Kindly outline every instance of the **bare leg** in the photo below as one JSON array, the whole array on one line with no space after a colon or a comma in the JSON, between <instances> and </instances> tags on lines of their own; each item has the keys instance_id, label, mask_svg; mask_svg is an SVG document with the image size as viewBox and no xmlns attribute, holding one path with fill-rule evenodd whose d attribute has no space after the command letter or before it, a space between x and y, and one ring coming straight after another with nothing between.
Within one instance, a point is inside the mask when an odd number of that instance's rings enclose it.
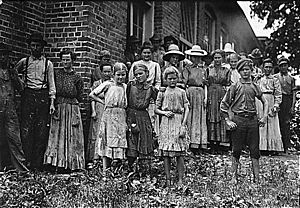
<instances>
[{"instance_id":1,"label":"bare leg","mask_svg":"<svg viewBox=\"0 0 300 208\"><path fill-rule=\"evenodd\" d=\"M254 179L254 183L259 183L259 160L254 158L251 158L252 164L253 173Z\"/></svg>"},{"instance_id":2,"label":"bare leg","mask_svg":"<svg viewBox=\"0 0 300 208\"><path fill-rule=\"evenodd\" d=\"M171 185L171 180L170 171L171 161L170 157L164 157L164 165L166 177L166 185L169 186Z\"/></svg>"},{"instance_id":3,"label":"bare leg","mask_svg":"<svg viewBox=\"0 0 300 208\"><path fill-rule=\"evenodd\" d=\"M238 172L239 160L238 158L232 157L232 181L235 185L237 182Z\"/></svg>"},{"instance_id":4,"label":"bare leg","mask_svg":"<svg viewBox=\"0 0 300 208\"><path fill-rule=\"evenodd\" d=\"M177 160L177 168L179 180L178 179L178 184L180 187L183 183L184 169L184 160L182 156L180 156L176 158Z\"/></svg>"}]
</instances>

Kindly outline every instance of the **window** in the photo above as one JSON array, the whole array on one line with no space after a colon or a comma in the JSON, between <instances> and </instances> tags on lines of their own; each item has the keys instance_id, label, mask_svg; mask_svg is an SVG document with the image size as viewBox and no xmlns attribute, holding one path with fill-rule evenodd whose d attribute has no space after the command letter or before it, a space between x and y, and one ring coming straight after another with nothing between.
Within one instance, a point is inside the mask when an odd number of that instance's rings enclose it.
<instances>
[{"instance_id":1,"label":"window","mask_svg":"<svg viewBox=\"0 0 300 208\"><path fill-rule=\"evenodd\" d=\"M128 28L130 32L129 36L133 35L137 37L143 42L153 35L154 25L154 2L152 1L135 1L129 3L129 19L128 24L129 22L129 28Z\"/></svg>"},{"instance_id":2,"label":"window","mask_svg":"<svg viewBox=\"0 0 300 208\"><path fill-rule=\"evenodd\" d=\"M215 27L216 21L216 17L213 12L211 8L210 7L206 7L206 9L204 17L204 39L207 51L211 51L215 49L215 39L216 25Z\"/></svg>"}]
</instances>

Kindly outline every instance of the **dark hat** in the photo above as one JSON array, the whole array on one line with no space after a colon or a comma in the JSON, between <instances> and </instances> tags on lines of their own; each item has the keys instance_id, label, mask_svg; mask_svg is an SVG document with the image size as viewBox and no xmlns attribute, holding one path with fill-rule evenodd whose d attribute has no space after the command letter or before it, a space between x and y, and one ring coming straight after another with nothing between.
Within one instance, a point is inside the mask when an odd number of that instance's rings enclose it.
<instances>
[{"instance_id":1,"label":"dark hat","mask_svg":"<svg viewBox=\"0 0 300 208\"><path fill-rule=\"evenodd\" d=\"M251 54L250 54L247 56L253 59L263 58L262 52L261 52L259 48L256 48L252 50Z\"/></svg>"},{"instance_id":2,"label":"dark hat","mask_svg":"<svg viewBox=\"0 0 300 208\"><path fill-rule=\"evenodd\" d=\"M39 42L43 44L45 47L47 44L47 43L43 38L42 34L40 33L35 32L34 34L33 32L27 40L27 43L30 44L32 42Z\"/></svg>"},{"instance_id":3,"label":"dark hat","mask_svg":"<svg viewBox=\"0 0 300 208\"><path fill-rule=\"evenodd\" d=\"M169 41L172 40L174 44L178 45L178 42L176 38L171 35L164 37L164 44Z\"/></svg>"},{"instance_id":4,"label":"dark hat","mask_svg":"<svg viewBox=\"0 0 300 208\"><path fill-rule=\"evenodd\" d=\"M238 72L244 68L245 66L249 66L251 70L251 66L252 60L247 58L244 58L242 59L237 62L237 67L236 65Z\"/></svg>"},{"instance_id":5,"label":"dark hat","mask_svg":"<svg viewBox=\"0 0 300 208\"><path fill-rule=\"evenodd\" d=\"M0 52L3 53L10 53L12 50L7 46L9 45L7 45L2 42L0 42Z\"/></svg>"},{"instance_id":6,"label":"dark hat","mask_svg":"<svg viewBox=\"0 0 300 208\"><path fill-rule=\"evenodd\" d=\"M161 42L162 40L161 36L158 34L156 33L151 37L149 39L151 42L156 41L157 41Z\"/></svg>"},{"instance_id":7,"label":"dark hat","mask_svg":"<svg viewBox=\"0 0 300 208\"><path fill-rule=\"evenodd\" d=\"M100 58L105 57L111 57L111 55L109 51L107 50L104 50L100 51Z\"/></svg>"},{"instance_id":8,"label":"dark hat","mask_svg":"<svg viewBox=\"0 0 300 208\"><path fill-rule=\"evenodd\" d=\"M283 56L279 58L277 63L278 65L279 66L285 63L288 64L289 64L289 59Z\"/></svg>"},{"instance_id":9,"label":"dark hat","mask_svg":"<svg viewBox=\"0 0 300 208\"><path fill-rule=\"evenodd\" d=\"M131 43L137 43L141 41L137 38L137 37L132 35L132 36L129 37L128 42Z\"/></svg>"}]
</instances>

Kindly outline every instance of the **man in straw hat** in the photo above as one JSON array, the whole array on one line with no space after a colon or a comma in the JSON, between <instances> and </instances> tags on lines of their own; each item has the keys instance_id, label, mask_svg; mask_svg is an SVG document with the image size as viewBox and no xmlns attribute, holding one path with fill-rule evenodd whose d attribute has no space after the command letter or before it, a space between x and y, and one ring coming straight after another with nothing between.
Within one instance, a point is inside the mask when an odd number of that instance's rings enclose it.
<instances>
[{"instance_id":1,"label":"man in straw hat","mask_svg":"<svg viewBox=\"0 0 300 208\"><path fill-rule=\"evenodd\" d=\"M54 102L56 91L54 79L53 63L42 55L44 47L47 43L43 38L43 36L39 33L32 33L27 41L31 52L30 57L23 58L17 63L16 68L17 71L23 75L23 81L25 86L21 96L21 137L24 151L28 165L32 169L41 169L43 164L43 157L48 142L49 132L49 114L55 113Z\"/></svg>"},{"instance_id":2,"label":"man in straw hat","mask_svg":"<svg viewBox=\"0 0 300 208\"><path fill-rule=\"evenodd\" d=\"M263 58L262 52L261 52L259 48L256 48L252 50L251 54L248 55L248 56L253 62L252 73L251 75L253 79L255 79L262 76L263 73L262 72L261 66Z\"/></svg>"},{"instance_id":3,"label":"man in straw hat","mask_svg":"<svg viewBox=\"0 0 300 208\"><path fill-rule=\"evenodd\" d=\"M207 87L205 83L205 72L204 63L202 59L208 53L198 45L193 45L191 50L186 50L185 54L190 56L191 62L192 60L192 65L187 67L183 70L183 78L186 86L186 90L190 103L191 108L189 114L187 123L191 138L190 149L196 153L200 148L207 148L207 134L206 115L207 93Z\"/></svg>"},{"instance_id":4,"label":"man in straw hat","mask_svg":"<svg viewBox=\"0 0 300 208\"><path fill-rule=\"evenodd\" d=\"M22 84L17 72L14 68L12 68L9 62L9 53L11 52L4 43L0 43L0 139L0 171L2 171L4 165L3 163L5 158L3 153L6 153L6 149L8 149L9 155L9 160L15 169L19 171L29 171L25 165L25 158L22 146L20 135L20 130L19 119L16 112L15 99L15 90L20 90L22 85Z\"/></svg>"},{"instance_id":5,"label":"man in straw hat","mask_svg":"<svg viewBox=\"0 0 300 208\"><path fill-rule=\"evenodd\" d=\"M259 160L260 156L259 147L259 126L263 126L265 125L268 113L268 104L266 99L262 96L262 92L257 84L253 83L251 77L251 59L240 59L237 64L237 68L242 78L235 84L231 85L220 104L220 108L227 124L232 131L231 137L232 141L232 171L233 173L232 182L237 183L237 175L238 166L240 165L239 160L242 150L245 145L249 146L251 160L254 178L254 182L259 182ZM263 104L263 117L258 120L255 102L255 98L258 98ZM234 115L233 118L229 116L228 112L230 108Z\"/></svg>"},{"instance_id":6,"label":"man in straw hat","mask_svg":"<svg viewBox=\"0 0 300 208\"><path fill-rule=\"evenodd\" d=\"M279 58L277 63L279 67L279 72L273 76L280 80L279 81L281 86L282 96L282 101L280 105L280 110L278 114L279 116L280 128L282 136L282 140L284 148L285 153L290 153L290 150L292 150L292 146L290 140L291 135L290 128L290 122L292 115L294 112L296 101L295 80L288 72L289 63L289 59L285 58L286 57L282 57L280 58Z\"/></svg>"}]
</instances>

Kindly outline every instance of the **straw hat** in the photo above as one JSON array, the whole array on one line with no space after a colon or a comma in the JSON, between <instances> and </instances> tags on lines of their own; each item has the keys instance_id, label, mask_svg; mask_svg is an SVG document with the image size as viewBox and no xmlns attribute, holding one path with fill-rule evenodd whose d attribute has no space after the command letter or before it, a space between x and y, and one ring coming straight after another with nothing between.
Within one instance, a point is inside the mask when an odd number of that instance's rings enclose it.
<instances>
[{"instance_id":1,"label":"straw hat","mask_svg":"<svg viewBox=\"0 0 300 208\"><path fill-rule=\"evenodd\" d=\"M224 51L226 53L237 53L232 49L232 45L230 43L226 43L224 46L223 52Z\"/></svg>"},{"instance_id":2,"label":"straw hat","mask_svg":"<svg viewBox=\"0 0 300 208\"><path fill-rule=\"evenodd\" d=\"M179 61L185 60L184 59L185 57L183 53L180 51L178 46L174 44L171 44L168 49L168 51L164 54L163 59L163 60L168 61L170 60L171 55L175 54L179 56Z\"/></svg>"},{"instance_id":3,"label":"straw hat","mask_svg":"<svg viewBox=\"0 0 300 208\"><path fill-rule=\"evenodd\" d=\"M250 54L247 56L253 59L263 58L262 52L257 48L256 48L252 50L251 54Z\"/></svg>"},{"instance_id":4,"label":"straw hat","mask_svg":"<svg viewBox=\"0 0 300 208\"><path fill-rule=\"evenodd\" d=\"M206 56L207 54L207 52L205 50L201 49L202 48L198 45L194 45L193 44L192 49L188 50L185 51L185 54L192 56Z\"/></svg>"}]
</instances>

